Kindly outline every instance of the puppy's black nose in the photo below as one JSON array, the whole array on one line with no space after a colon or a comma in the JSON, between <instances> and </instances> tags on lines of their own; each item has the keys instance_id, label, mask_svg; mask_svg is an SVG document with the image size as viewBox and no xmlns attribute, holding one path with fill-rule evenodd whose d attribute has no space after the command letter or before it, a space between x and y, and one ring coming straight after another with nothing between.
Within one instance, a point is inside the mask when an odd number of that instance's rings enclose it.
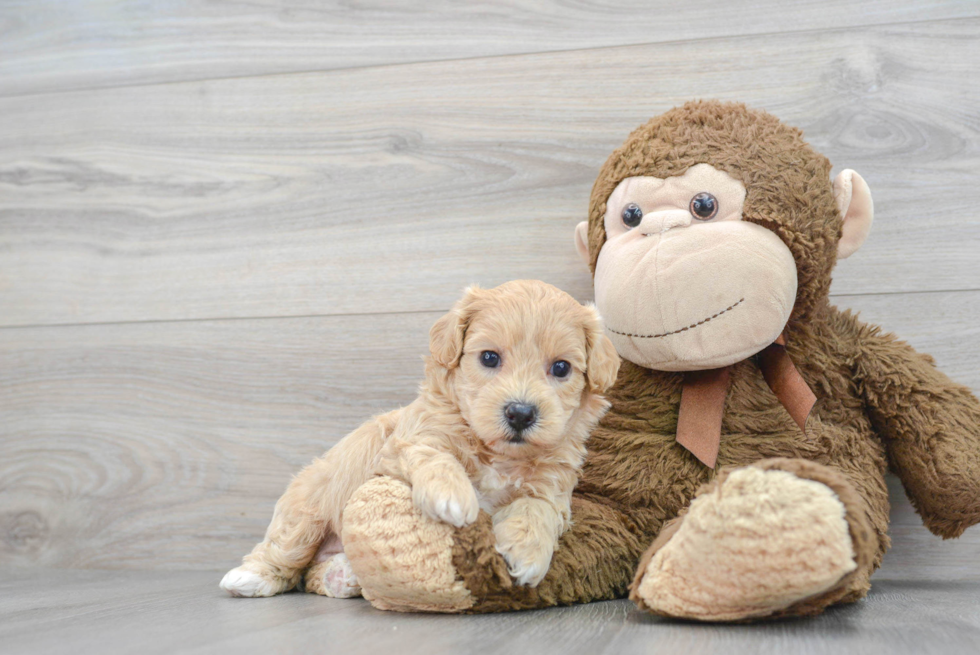
<instances>
[{"instance_id":1,"label":"puppy's black nose","mask_svg":"<svg viewBox=\"0 0 980 655\"><path fill-rule=\"evenodd\" d=\"M529 428L535 423L538 413L538 408L534 405L523 403L512 402L505 406L504 410L504 414L508 424L511 428L518 432L524 431Z\"/></svg>"}]
</instances>

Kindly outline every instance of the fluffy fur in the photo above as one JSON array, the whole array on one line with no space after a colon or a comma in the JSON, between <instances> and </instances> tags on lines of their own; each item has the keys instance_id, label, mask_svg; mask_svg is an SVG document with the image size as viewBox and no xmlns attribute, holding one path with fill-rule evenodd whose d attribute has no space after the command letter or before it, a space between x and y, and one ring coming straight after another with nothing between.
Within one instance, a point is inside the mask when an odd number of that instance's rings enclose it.
<instances>
[{"instance_id":1,"label":"fluffy fur","mask_svg":"<svg viewBox=\"0 0 980 655\"><path fill-rule=\"evenodd\" d=\"M293 588L313 559L305 588L324 595L351 596L357 588L338 538L345 506L355 490L376 473L410 483L413 503L426 516L461 528L474 522L481 508L492 515L496 547L519 584L536 585L546 573L558 538L569 526L571 494L584 459L586 438L609 404L600 396L616 379L620 359L604 333L597 313L550 285L534 281L517 281L489 290L473 288L430 331L430 352L417 399L409 405L370 420L297 475L279 501L264 540L220 584L235 596L268 596ZM519 434L507 424L503 409L512 401L535 405L538 420ZM571 363L571 372L562 378L551 374L552 363L561 360ZM489 369L480 362L483 351L499 353L500 365Z\"/></svg>"},{"instance_id":2,"label":"fluffy fur","mask_svg":"<svg viewBox=\"0 0 980 655\"><path fill-rule=\"evenodd\" d=\"M743 612L715 611L714 616L728 620L817 613L830 604L858 600L869 590L869 579L888 546L888 499L884 475L889 468L897 474L928 529L944 537L955 537L980 520L980 404L968 389L947 379L924 354L829 304L828 295L842 224L830 181L830 163L804 143L801 133L765 113L736 104L697 101L672 110L636 130L602 167L591 196L588 245L593 270L605 237L603 222L606 200L622 179L632 176L676 177L698 163L709 163L742 182L747 190L743 218L773 231L793 253L800 285L786 332L787 352L818 399L803 433L767 386L756 361L750 359L733 365L723 421L717 472L705 466L675 441L683 373L655 371L624 361L616 386L607 394L613 405L590 437L588 455L571 503L574 523L562 537L548 574L536 588L514 586L498 553L490 521L484 517L456 532L452 548L454 568L472 597L449 610L487 612L624 597L636 572L635 598L642 608L678 616L655 597L643 597L645 575L660 574L657 554L688 520L688 509L696 495L709 493L733 471L749 466L776 469L827 488L840 503L825 503L838 517L827 516L829 534L840 534L839 510L842 505L853 552L853 569L835 560L837 581L811 585L796 595L774 587L770 602L755 603L752 588L734 585L727 592L741 596ZM805 554L807 549L818 555L841 545L826 535L812 540L794 538L794 548L757 553L758 558ZM698 543L698 552L711 552L710 561L753 563L751 554L743 560L724 558L725 540ZM421 586L399 589L402 607L426 607L427 590ZM783 521L796 519L778 512L767 530L775 544L788 535ZM744 487L748 504L766 505L765 493ZM707 539L711 531L692 526L684 531L686 540ZM686 575L697 575L697 563L686 562ZM792 485L802 494L813 485ZM352 560L355 570L371 562Z\"/></svg>"}]
</instances>

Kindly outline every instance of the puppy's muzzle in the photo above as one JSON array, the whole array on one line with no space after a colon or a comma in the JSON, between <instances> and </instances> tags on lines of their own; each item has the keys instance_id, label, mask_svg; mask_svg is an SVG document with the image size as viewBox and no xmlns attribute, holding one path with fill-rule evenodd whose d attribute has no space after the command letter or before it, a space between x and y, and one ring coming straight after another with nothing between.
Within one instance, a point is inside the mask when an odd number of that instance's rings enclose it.
<instances>
[{"instance_id":1,"label":"puppy's muzzle","mask_svg":"<svg viewBox=\"0 0 980 655\"><path fill-rule=\"evenodd\" d=\"M510 438L511 442L518 443L523 440L522 433L533 426L537 420L538 416L538 407L532 404L516 402L510 402L504 408L504 416L508 425L514 432L514 436Z\"/></svg>"}]
</instances>

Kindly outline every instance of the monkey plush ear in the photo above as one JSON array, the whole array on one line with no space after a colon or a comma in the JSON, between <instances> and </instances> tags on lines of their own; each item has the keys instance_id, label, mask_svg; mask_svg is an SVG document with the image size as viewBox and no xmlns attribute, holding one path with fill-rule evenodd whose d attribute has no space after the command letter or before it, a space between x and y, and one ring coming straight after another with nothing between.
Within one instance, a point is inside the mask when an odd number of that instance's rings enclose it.
<instances>
[{"instance_id":1,"label":"monkey plush ear","mask_svg":"<svg viewBox=\"0 0 980 655\"><path fill-rule=\"evenodd\" d=\"M604 393L616 383L621 361L615 347L605 334L598 312L590 304L589 308L593 316L586 326L587 353L586 368L586 377L591 390L600 394Z\"/></svg>"},{"instance_id":2,"label":"monkey plush ear","mask_svg":"<svg viewBox=\"0 0 980 655\"><path fill-rule=\"evenodd\" d=\"M441 366L447 369L452 369L457 366L462 355L466 330L476 311L476 302L482 290L475 286L471 286L466 289L463 296L446 315L437 320L430 330L430 353L433 360Z\"/></svg>"},{"instance_id":3,"label":"monkey plush ear","mask_svg":"<svg viewBox=\"0 0 980 655\"><path fill-rule=\"evenodd\" d=\"M584 262L589 266L590 260L588 241L588 221L582 221L576 226L575 233L575 244L578 251Z\"/></svg>"},{"instance_id":4,"label":"monkey plush ear","mask_svg":"<svg viewBox=\"0 0 980 655\"><path fill-rule=\"evenodd\" d=\"M873 220L873 203L869 187L860 175L851 169L846 169L837 176L833 183L833 190L839 211L843 221L841 237L838 244L838 259L845 259L858 250L869 234Z\"/></svg>"}]
</instances>

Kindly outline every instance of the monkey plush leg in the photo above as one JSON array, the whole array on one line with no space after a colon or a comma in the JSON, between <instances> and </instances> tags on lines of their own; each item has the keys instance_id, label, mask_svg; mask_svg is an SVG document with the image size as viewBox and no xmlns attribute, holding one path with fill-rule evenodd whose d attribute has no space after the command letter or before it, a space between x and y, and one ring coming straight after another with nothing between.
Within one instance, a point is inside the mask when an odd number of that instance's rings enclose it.
<instances>
[{"instance_id":1,"label":"monkey plush leg","mask_svg":"<svg viewBox=\"0 0 980 655\"><path fill-rule=\"evenodd\" d=\"M773 459L747 467L723 470L701 490L684 514L667 524L641 561L630 597L642 608L666 616L709 621L736 621L775 616L815 614L832 603L864 595L877 546L862 500L839 472L806 460Z\"/></svg>"},{"instance_id":2,"label":"monkey plush leg","mask_svg":"<svg viewBox=\"0 0 980 655\"><path fill-rule=\"evenodd\" d=\"M423 516L412 502L411 490L406 484L384 476L367 481L354 495L344 511L343 534L344 549L366 597L379 609L409 611L460 612L494 612L624 597L637 560L648 541L642 540L638 526L626 515L609 505L574 496L572 502L572 527L562 536L546 577L536 587L518 586L509 576L507 564L495 547L492 519L482 511L475 523L459 529Z\"/></svg>"},{"instance_id":3,"label":"monkey plush leg","mask_svg":"<svg viewBox=\"0 0 980 655\"><path fill-rule=\"evenodd\" d=\"M934 367L932 358L918 353L906 344L855 321L857 332L854 338L859 354L856 360L855 377L866 401L868 414L877 432L883 439L892 469L902 481L908 496L928 529L944 538L957 537L967 528L980 522L980 401L965 387L955 383Z\"/></svg>"},{"instance_id":4,"label":"monkey plush leg","mask_svg":"<svg viewBox=\"0 0 980 655\"><path fill-rule=\"evenodd\" d=\"M425 517L412 501L412 489L404 482L382 476L368 481L357 490L345 508L342 535L345 552L361 585L363 596L380 609L411 611L457 612L471 608L474 600L469 591L457 577L452 558L454 527L448 524Z\"/></svg>"}]
</instances>

